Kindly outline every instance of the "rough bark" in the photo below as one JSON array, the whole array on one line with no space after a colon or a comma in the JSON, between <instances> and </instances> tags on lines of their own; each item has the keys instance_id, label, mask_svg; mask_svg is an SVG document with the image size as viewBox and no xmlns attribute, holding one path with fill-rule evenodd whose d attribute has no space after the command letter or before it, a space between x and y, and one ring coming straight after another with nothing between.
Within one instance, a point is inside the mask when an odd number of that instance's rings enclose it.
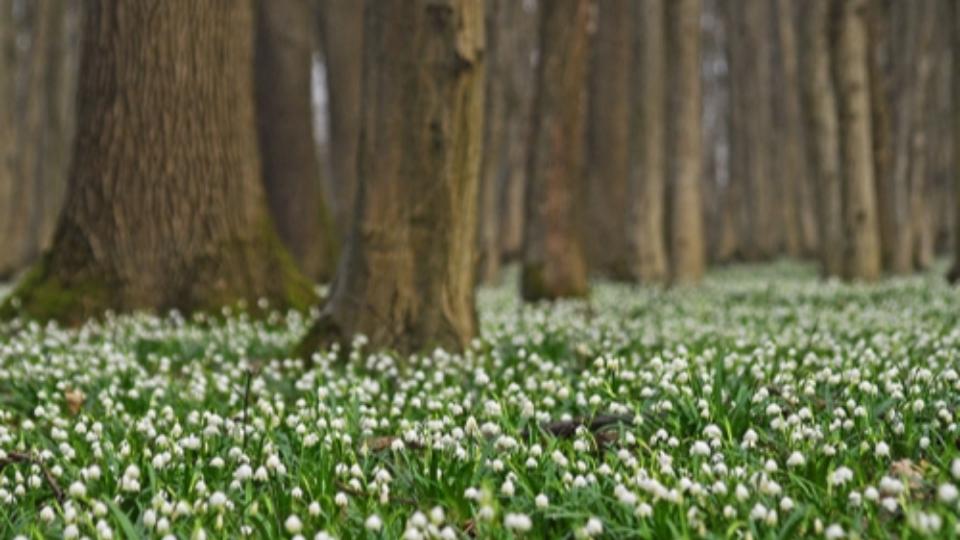
<instances>
[{"instance_id":1,"label":"rough bark","mask_svg":"<svg viewBox=\"0 0 960 540\"><path fill-rule=\"evenodd\" d=\"M534 300L584 296L588 293L587 266L583 241L583 202L585 193L583 163L586 75L588 51L588 18L589 0L547 0L541 5L540 40L540 56L534 102L532 144L530 151L526 196L526 217L524 229L524 252L521 289L524 300Z\"/></svg>"},{"instance_id":2,"label":"rough bark","mask_svg":"<svg viewBox=\"0 0 960 540\"><path fill-rule=\"evenodd\" d=\"M307 306L312 299L309 286L281 245L270 220L260 179L254 116L253 81L253 5L241 2L173 0L154 5L143 2L84 3L78 106L78 126L69 178L67 203L58 224L50 253L30 272L2 311L76 323L109 310L168 309L192 310L213 308L239 300L269 299L276 305Z\"/></svg>"},{"instance_id":3,"label":"rough bark","mask_svg":"<svg viewBox=\"0 0 960 540\"><path fill-rule=\"evenodd\" d=\"M505 173L506 158L505 73L510 51L506 50L509 25L504 23L507 0L485 0L486 18L486 76L483 148L478 206L477 248L478 252L477 280L481 283L494 283L499 275L501 259L500 236L500 190L504 184L502 177Z\"/></svg>"},{"instance_id":4,"label":"rough bark","mask_svg":"<svg viewBox=\"0 0 960 540\"><path fill-rule=\"evenodd\" d=\"M629 251L633 258L631 269L634 279L644 283L657 283L665 281L668 275L665 241L665 193L666 171L665 141L666 71L665 17L663 0L646 0L635 5L637 56L634 97L638 102L635 108L637 118L634 124L634 153L638 160L629 175L629 229Z\"/></svg>"},{"instance_id":5,"label":"rough bark","mask_svg":"<svg viewBox=\"0 0 960 540\"><path fill-rule=\"evenodd\" d=\"M320 32L325 63L329 111L330 160L333 200L329 203L333 210L334 223L342 241L346 240L352 225L352 218L356 205L358 147L361 117L361 104L362 60L364 25L362 0L320 0Z\"/></svg>"},{"instance_id":6,"label":"rough bark","mask_svg":"<svg viewBox=\"0 0 960 540\"><path fill-rule=\"evenodd\" d=\"M311 92L311 71L315 37L309 0L256 0L257 18L255 61L255 86L257 127L263 179L270 209L280 237L304 274L313 279L323 281L331 279L335 268L336 240L322 192L320 168L313 139Z\"/></svg>"},{"instance_id":7,"label":"rough bark","mask_svg":"<svg viewBox=\"0 0 960 540\"><path fill-rule=\"evenodd\" d=\"M836 111L836 97L831 75L831 60L829 33L830 0L809 0L802 3L801 26L802 53L800 62L802 92L808 143L807 154L810 159L811 171L816 189L819 224L819 247L822 275L829 277L842 275L845 238L843 229L842 190L839 168L839 129Z\"/></svg>"},{"instance_id":8,"label":"rough bark","mask_svg":"<svg viewBox=\"0 0 960 540\"><path fill-rule=\"evenodd\" d=\"M597 4L597 24L592 39L589 75L587 126L587 214L585 235L588 261L591 272L613 279L631 280L627 218L628 214L628 180L630 175L631 95L631 79L634 71L633 50L634 20L632 16L634 0L606 0Z\"/></svg>"},{"instance_id":9,"label":"rough bark","mask_svg":"<svg viewBox=\"0 0 960 540\"><path fill-rule=\"evenodd\" d=\"M670 242L672 281L679 283L692 283L700 280L705 270L706 252L704 241L701 174L702 170L701 139L700 23L701 0L670 0L667 7L667 40L668 58L672 58L668 71L669 112L667 133L670 178Z\"/></svg>"},{"instance_id":10,"label":"rough bark","mask_svg":"<svg viewBox=\"0 0 960 540\"><path fill-rule=\"evenodd\" d=\"M474 291L476 205L483 127L484 43L484 9L482 0L367 0L365 11L363 100L358 174L357 211L330 297L317 324L300 347L306 355L328 341L347 343L358 333L367 336L371 345L406 352L435 348L462 349L476 334Z\"/></svg>"},{"instance_id":11,"label":"rough bark","mask_svg":"<svg viewBox=\"0 0 960 540\"><path fill-rule=\"evenodd\" d=\"M843 215L846 240L844 255L845 276L850 279L869 281L878 279L881 271L881 262L871 127L868 64L868 43L865 16L867 0L841 0L837 6L837 37L834 46L835 63L833 67L838 96L840 139L841 175L843 186Z\"/></svg>"}]
</instances>

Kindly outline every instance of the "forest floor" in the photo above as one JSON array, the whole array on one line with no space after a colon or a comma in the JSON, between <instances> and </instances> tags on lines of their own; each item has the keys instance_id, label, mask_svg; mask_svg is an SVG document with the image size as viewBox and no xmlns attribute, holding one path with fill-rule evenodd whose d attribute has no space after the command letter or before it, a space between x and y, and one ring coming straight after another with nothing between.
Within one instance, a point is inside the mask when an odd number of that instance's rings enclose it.
<instances>
[{"instance_id":1,"label":"forest floor","mask_svg":"<svg viewBox=\"0 0 960 540\"><path fill-rule=\"evenodd\" d=\"M319 356L311 369L287 357L313 316L290 312L257 321L234 309L221 317L115 316L74 331L15 322L0 327L0 537L183 538L544 538L797 537L856 538L956 537L960 528L960 440L956 420L960 398L960 294L934 273L867 286L818 281L812 267L781 264L716 270L699 289L658 290L598 283L590 303L520 306L513 281L479 295L483 334L464 355L434 354L410 359L365 352L361 338L349 364L338 364L334 352Z\"/></svg>"}]
</instances>

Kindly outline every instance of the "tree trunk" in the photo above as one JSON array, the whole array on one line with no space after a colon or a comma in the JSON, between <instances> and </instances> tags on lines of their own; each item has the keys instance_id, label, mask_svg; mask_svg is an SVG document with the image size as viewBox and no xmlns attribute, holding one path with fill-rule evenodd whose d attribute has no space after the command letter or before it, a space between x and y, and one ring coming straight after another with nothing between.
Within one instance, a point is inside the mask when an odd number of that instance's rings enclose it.
<instances>
[{"instance_id":1,"label":"tree trunk","mask_svg":"<svg viewBox=\"0 0 960 540\"><path fill-rule=\"evenodd\" d=\"M631 81L634 69L633 54L633 0L605 0L598 3L597 29L592 36L589 82L587 128L587 216L585 234L588 261L592 272L614 279L631 280L627 226L628 208L627 187L630 174L631 96Z\"/></svg>"},{"instance_id":2,"label":"tree trunk","mask_svg":"<svg viewBox=\"0 0 960 540\"><path fill-rule=\"evenodd\" d=\"M845 235L848 240L845 251L845 276L850 279L870 281L880 278L881 262L872 146L866 22L865 18L866 0L841 0L838 6L838 33L834 51L836 61L833 67L838 93L838 102L840 137L841 175L843 186L843 210Z\"/></svg>"},{"instance_id":3,"label":"tree trunk","mask_svg":"<svg viewBox=\"0 0 960 540\"><path fill-rule=\"evenodd\" d=\"M694 283L701 279L705 270L706 251L704 241L701 175L702 169L701 132L700 26L701 0L672 0L667 3L667 45L670 61L668 77L669 112L667 133L668 153L673 161L670 165L670 243L672 280L679 283Z\"/></svg>"},{"instance_id":4,"label":"tree trunk","mask_svg":"<svg viewBox=\"0 0 960 540\"><path fill-rule=\"evenodd\" d=\"M318 345L333 341L348 344L354 335L364 334L373 346L407 352L437 347L461 350L476 334L474 290L476 207L483 130L484 40L484 13L483 0L367 0L365 13L364 70L357 213L330 297L316 326L301 346L301 352L312 353Z\"/></svg>"},{"instance_id":5,"label":"tree trunk","mask_svg":"<svg viewBox=\"0 0 960 540\"><path fill-rule=\"evenodd\" d=\"M71 28L76 18L76 4L51 0L36 0L13 10L9 2L1 5L4 30L0 32L7 35L0 67L4 78L0 108L13 107L0 112L7 142L1 143L0 184L0 280L8 278L34 261L48 244L63 200L67 162L67 148L71 137L75 70ZM27 42L26 47L15 47L17 34ZM20 12L16 26L13 13Z\"/></svg>"},{"instance_id":6,"label":"tree trunk","mask_svg":"<svg viewBox=\"0 0 960 540\"><path fill-rule=\"evenodd\" d=\"M333 192L332 204L334 221L342 245L346 241L352 225L352 218L356 205L358 147L361 117L361 98L364 0L319 0L321 5L320 32L325 63L328 98L328 115L330 139L330 158Z\"/></svg>"},{"instance_id":7,"label":"tree trunk","mask_svg":"<svg viewBox=\"0 0 960 540\"><path fill-rule=\"evenodd\" d=\"M839 128L836 113L836 98L831 77L831 62L829 32L830 10L831 0L810 0L802 3L801 26L801 81L808 143L807 154L810 158L812 175L815 181L820 228L818 234L820 241L819 248L822 274L826 277L841 276L843 271L844 236L842 206L842 187L839 174Z\"/></svg>"},{"instance_id":8,"label":"tree trunk","mask_svg":"<svg viewBox=\"0 0 960 540\"><path fill-rule=\"evenodd\" d=\"M500 205L501 223L500 231L502 256L508 260L516 260L522 256L524 222L526 175L530 148L531 124L531 115L536 73L534 61L538 38L537 30L539 19L536 2L510 0L504 3L501 38L508 44L503 48L510 52L505 76L506 157L505 172L502 178Z\"/></svg>"},{"instance_id":9,"label":"tree trunk","mask_svg":"<svg viewBox=\"0 0 960 540\"><path fill-rule=\"evenodd\" d=\"M894 149L892 112L894 103L891 75L894 70L892 41L903 31L897 26L896 37L892 31L891 10L893 6L891 0L876 0L869 5L868 29L870 34L870 64L871 117L873 132L873 150L875 174L877 185L878 216L883 267L893 273L909 273L909 249L907 245L909 228L905 222L907 198L906 192L900 189L904 184L895 182L893 153Z\"/></svg>"},{"instance_id":10,"label":"tree trunk","mask_svg":"<svg viewBox=\"0 0 960 540\"><path fill-rule=\"evenodd\" d=\"M540 53L534 105L532 143L529 160L524 241L524 254L521 289L524 300L534 300L586 296L588 292L587 267L583 242L583 202L585 193L583 163L586 73L588 52L588 20L589 0L546 0L541 6Z\"/></svg>"},{"instance_id":11,"label":"tree trunk","mask_svg":"<svg viewBox=\"0 0 960 540\"><path fill-rule=\"evenodd\" d=\"M665 145L666 65L665 17L663 0L647 0L635 6L637 26L637 57L634 98L639 101L636 108L638 118L634 125L635 154L638 161L629 175L629 249L634 259L632 266L633 277L643 283L659 283L665 281L668 275L664 225L666 220L664 212L666 172Z\"/></svg>"},{"instance_id":12,"label":"tree trunk","mask_svg":"<svg viewBox=\"0 0 960 540\"><path fill-rule=\"evenodd\" d=\"M486 18L486 46L487 70L485 94L484 132L480 182L477 236L478 262L477 278L480 283L494 283L499 275L501 258L500 237L500 189L504 186L501 178L505 173L506 158L505 135L506 122L505 113L505 68L511 51L506 50L506 39L509 26L502 24L507 0L485 0Z\"/></svg>"},{"instance_id":13,"label":"tree trunk","mask_svg":"<svg viewBox=\"0 0 960 540\"><path fill-rule=\"evenodd\" d=\"M932 212L927 203L929 187L927 168L927 137L930 85L933 64L932 51L932 39L936 22L936 6L930 2L917 2L911 4L914 23L917 29L916 55L908 61L913 65L913 87L908 106L912 109L909 130L909 170L908 175L910 215L909 229L911 252L911 269L926 270L933 262L932 238L931 234Z\"/></svg>"},{"instance_id":14,"label":"tree trunk","mask_svg":"<svg viewBox=\"0 0 960 540\"><path fill-rule=\"evenodd\" d=\"M304 273L310 278L323 281L331 279L335 268L336 240L323 198L320 170L313 138L311 92L312 53L314 49L314 28L309 0L257 0L257 30L255 57L255 79L258 135L262 164L262 174L269 206L280 237Z\"/></svg>"},{"instance_id":15,"label":"tree trunk","mask_svg":"<svg viewBox=\"0 0 960 540\"><path fill-rule=\"evenodd\" d=\"M734 163L730 173L740 178L732 178L731 182L739 183L746 209L741 228L743 255L750 260L760 260L772 257L777 250L779 221L775 195L776 191L771 160L775 149L772 126L771 65L769 54L771 47L769 0L726 0L724 12L730 35L728 48L731 76L731 99L734 104L731 108L731 152Z\"/></svg>"},{"instance_id":16,"label":"tree trunk","mask_svg":"<svg viewBox=\"0 0 960 540\"><path fill-rule=\"evenodd\" d=\"M953 263L947 277L951 283L956 283L960 278L960 68L960 16L960 0L951 0L950 5L952 9L950 25L952 30L952 49L953 55L952 59L953 109L952 117L953 129L953 156L954 160L953 173L954 194L956 201L955 207L954 224L955 229L954 234Z\"/></svg>"},{"instance_id":17,"label":"tree trunk","mask_svg":"<svg viewBox=\"0 0 960 540\"><path fill-rule=\"evenodd\" d=\"M16 179L14 166L16 133L13 114L14 96L15 41L12 4L10 0L0 0L0 281L4 281L19 268L21 262L18 248L15 243L20 241L21 233L16 227L15 218L16 202L14 198Z\"/></svg>"},{"instance_id":18,"label":"tree trunk","mask_svg":"<svg viewBox=\"0 0 960 540\"><path fill-rule=\"evenodd\" d=\"M809 181L807 176L799 93L798 55L793 2L789 0L776 0L776 22L779 56L779 84L774 93L775 100L778 104L780 124L776 132L780 168L779 175L782 186L783 216L785 232L785 247L788 255L795 257L812 252L814 240L811 236L811 225L805 221L807 217L804 194L804 187Z\"/></svg>"},{"instance_id":19,"label":"tree trunk","mask_svg":"<svg viewBox=\"0 0 960 540\"><path fill-rule=\"evenodd\" d=\"M253 100L253 5L246 3L173 0L154 5L137 2L84 4L77 130L66 202L50 252L26 278L3 310L76 323L107 310L168 309L211 309L239 300L266 298L279 304L305 307L313 300L309 287L281 245L269 217L259 176Z\"/></svg>"}]
</instances>

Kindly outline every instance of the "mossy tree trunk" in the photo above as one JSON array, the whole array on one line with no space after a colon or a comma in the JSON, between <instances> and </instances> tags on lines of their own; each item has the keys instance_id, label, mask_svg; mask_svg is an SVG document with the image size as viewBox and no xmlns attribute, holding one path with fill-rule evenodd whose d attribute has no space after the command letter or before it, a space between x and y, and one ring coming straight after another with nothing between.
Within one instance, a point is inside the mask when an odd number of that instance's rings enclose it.
<instances>
[{"instance_id":1,"label":"mossy tree trunk","mask_svg":"<svg viewBox=\"0 0 960 540\"><path fill-rule=\"evenodd\" d=\"M335 225L341 241L345 242L352 226L357 186L357 162L361 114L361 98L364 0L320 0L320 31L326 71L330 149L329 156L333 199L331 203Z\"/></svg>"},{"instance_id":2,"label":"mossy tree trunk","mask_svg":"<svg viewBox=\"0 0 960 540\"><path fill-rule=\"evenodd\" d=\"M831 60L829 30L830 0L808 0L801 5L801 83L808 143L807 154L810 158L811 170L816 191L819 223L819 246L821 273L825 276L841 276L843 272L843 257L845 240L843 227L842 194L839 166L839 130L836 109L836 96L831 75Z\"/></svg>"},{"instance_id":3,"label":"mossy tree trunk","mask_svg":"<svg viewBox=\"0 0 960 540\"><path fill-rule=\"evenodd\" d=\"M257 22L255 60L255 77L258 137L262 163L262 173L269 205L278 233L302 271L310 278L325 281L332 278L336 263L336 238L323 196L320 169L313 137L311 93L312 54L315 47L315 29L310 2L306 0L255 0Z\"/></svg>"},{"instance_id":4,"label":"mossy tree trunk","mask_svg":"<svg viewBox=\"0 0 960 540\"><path fill-rule=\"evenodd\" d=\"M546 0L540 7L540 36L539 61L534 101L533 122L526 191L526 212L521 290L523 298L529 301L567 297L582 297L588 294L587 264L583 240L583 230L585 189L583 163L585 109L586 105L586 76L589 38L588 33L589 0Z\"/></svg>"},{"instance_id":5,"label":"mossy tree trunk","mask_svg":"<svg viewBox=\"0 0 960 540\"><path fill-rule=\"evenodd\" d=\"M357 212L333 287L319 322L300 347L305 355L330 342L348 343L355 334L366 335L372 346L407 352L439 347L462 349L476 333L474 290L476 207L483 125L484 45L484 0L367 0L365 13L364 70Z\"/></svg>"},{"instance_id":6,"label":"mossy tree trunk","mask_svg":"<svg viewBox=\"0 0 960 540\"><path fill-rule=\"evenodd\" d=\"M253 97L253 20L252 2L172 0L163 2L84 2L77 131L69 177L67 203L58 224L50 253L27 276L3 311L75 323L108 310L169 309L191 310L213 308L242 299L252 302L264 297L279 305L307 306L312 299L309 286L278 239L269 216L259 172Z\"/></svg>"},{"instance_id":7,"label":"mossy tree trunk","mask_svg":"<svg viewBox=\"0 0 960 540\"><path fill-rule=\"evenodd\" d=\"M667 37L669 65L668 76L669 111L667 132L670 178L670 247L672 280L677 283L694 283L699 281L705 272L706 256L702 195L701 108L700 51L700 24L701 0L672 0L667 3Z\"/></svg>"},{"instance_id":8,"label":"mossy tree trunk","mask_svg":"<svg viewBox=\"0 0 960 540\"><path fill-rule=\"evenodd\" d=\"M837 6L837 34L834 46L834 76L838 94L841 175L843 188L843 218L846 241L844 253L845 276L850 279L870 281L878 279L881 271L881 261L871 127L866 16L866 0L840 0Z\"/></svg>"},{"instance_id":9,"label":"mossy tree trunk","mask_svg":"<svg viewBox=\"0 0 960 540\"><path fill-rule=\"evenodd\" d=\"M597 26L592 38L589 74L587 126L587 214L585 235L587 256L591 272L613 279L628 280L632 278L629 260L628 225L628 200L627 192L631 161L631 119L632 101L631 86L634 69L633 52L634 16L634 0L606 0L597 4Z\"/></svg>"},{"instance_id":10,"label":"mossy tree trunk","mask_svg":"<svg viewBox=\"0 0 960 540\"><path fill-rule=\"evenodd\" d=\"M632 98L637 100L632 141L636 162L629 175L628 192L628 230L629 252L632 258L631 273L636 280L645 283L660 283L666 280L668 273L665 243L665 201L666 163L665 151L666 63L664 0L646 0L635 5L633 15L637 30L635 34L637 59Z\"/></svg>"}]
</instances>

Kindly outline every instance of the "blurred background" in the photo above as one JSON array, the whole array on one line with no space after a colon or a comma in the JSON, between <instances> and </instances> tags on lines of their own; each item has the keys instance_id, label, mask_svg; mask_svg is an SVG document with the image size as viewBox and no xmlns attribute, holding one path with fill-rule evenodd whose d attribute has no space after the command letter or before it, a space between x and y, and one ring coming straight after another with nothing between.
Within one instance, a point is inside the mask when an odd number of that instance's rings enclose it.
<instances>
[{"instance_id":1,"label":"blurred background","mask_svg":"<svg viewBox=\"0 0 960 540\"><path fill-rule=\"evenodd\" d=\"M702 216L707 259L711 265L786 257L824 261L832 248L824 231L832 213L843 211L825 176L843 168L843 163L826 164L821 144L824 127L817 108L828 88L816 77L822 45L836 46L839 1L761 0L702 0L698 41L701 77L700 107ZM956 209L952 90L952 0L868 0L865 42L869 91L872 185L883 271L902 275L929 267L936 257L953 249ZM79 0L0 0L0 280L10 280L37 258L49 244L64 197L73 134L81 9ZM649 87L650 17L646 0L600 0L591 6L583 173L586 253L591 275L620 279L637 279L621 255L636 249L632 231L639 212L670 212L661 198L636 209L635 179L648 170L641 147L649 133L641 104ZM333 236L342 239L353 203L362 73L363 2L350 0L275 0L258 7L257 76L297 55L310 57L311 111L281 110L275 114L311 114L319 174L307 180L320 195L298 200L328 214ZM495 283L503 266L522 254L525 184L539 45L537 0L487 0L487 88L478 236L480 280ZM275 197L270 205L279 223L289 211ZM817 19L810 10L828 9L826 18ZM836 160L864 159L841 151ZM329 271L313 270L314 277L329 278ZM284 239L296 236L279 224ZM658 235L668 235L667 219Z\"/></svg>"}]
</instances>

